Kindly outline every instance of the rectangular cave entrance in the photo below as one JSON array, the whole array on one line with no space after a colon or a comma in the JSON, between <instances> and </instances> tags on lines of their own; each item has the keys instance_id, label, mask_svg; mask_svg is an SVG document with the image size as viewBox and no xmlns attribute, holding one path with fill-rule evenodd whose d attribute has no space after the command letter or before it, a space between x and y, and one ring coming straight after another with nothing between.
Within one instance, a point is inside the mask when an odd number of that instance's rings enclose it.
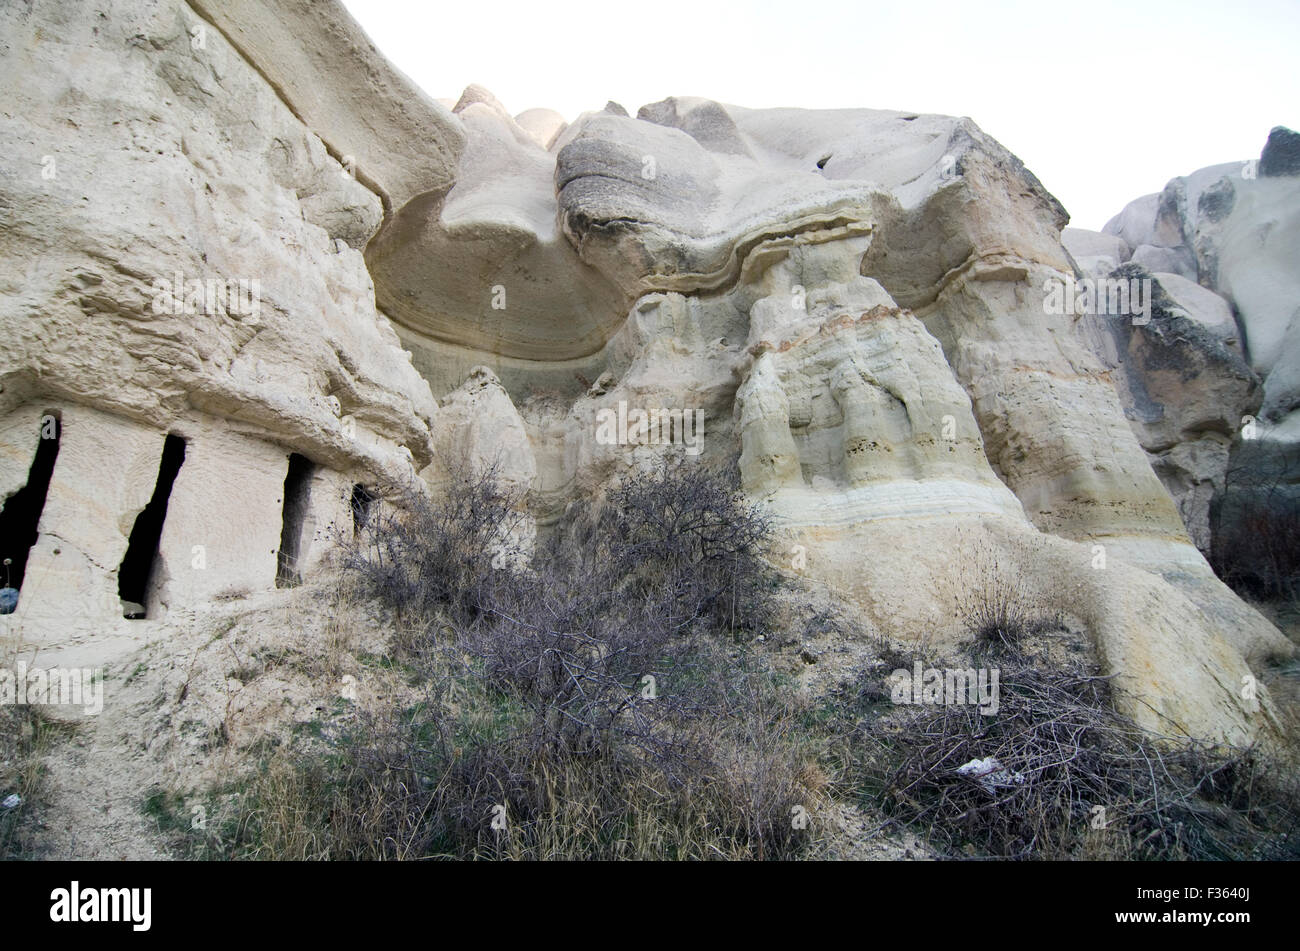
<instances>
[{"instance_id":1,"label":"rectangular cave entrance","mask_svg":"<svg viewBox=\"0 0 1300 951\"><path fill-rule=\"evenodd\" d=\"M310 504L310 488L315 466L305 457L294 452L290 457L284 487L283 502L282 531L277 561L276 586L282 588L299 585L302 579L298 564L301 552L303 531Z\"/></svg>"},{"instance_id":2,"label":"rectangular cave entrance","mask_svg":"<svg viewBox=\"0 0 1300 951\"><path fill-rule=\"evenodd\" d=\"M0 573L0 588L10 589L0 601L0 613L11 613L16 608L18 595L21 591L30 552L38 537L38 528L59 449L61 423L57 416L48 412L42 416L36 450L24 486L5 499L0 510L0 562L5 567Z\"/></svg>"},{"instance_id":3,"label":"rectangular cave entrance","mask_svg":"<svg viewBox=\"0 0 1300 951\"><path fill-rule=\"evenodd\" d=\"M360 537L369 522L372 515L375 500L375 496L360 483L354 484L351 495L350 504L354 532L354 536Z\"/></svg>"},{"instance_id":4,"label":"rectangular cave entrance","mask_svg":"<svg viewBox=\"0 0 1300 951\"><path fill-rule=\"evenodd\" d=\"M129 619L138 619L147 617L146 601L158 554L160 540L172 488L185 457L185 439L169 433L164 442L157 481L151 499L137 517L130 534L127 551L119 568L118 579L119 596L122 602L123 616Z\"/></svg>"}]
</instances>

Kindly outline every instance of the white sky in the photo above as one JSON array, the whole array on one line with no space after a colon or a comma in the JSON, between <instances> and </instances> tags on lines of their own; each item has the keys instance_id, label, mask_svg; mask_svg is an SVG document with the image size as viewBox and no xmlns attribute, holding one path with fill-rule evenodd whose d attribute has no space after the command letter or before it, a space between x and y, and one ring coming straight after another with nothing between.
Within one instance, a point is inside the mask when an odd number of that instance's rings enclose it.
<instances>
[{"instance_id":1,"label":"white sky","mask_svg":"<svg viewBox=\"0 0 1300 951\"><path fill-rule=\"evenodd\" d=\"M613 99L635 114L638 106L674 95L695 95L744 106L867 107L969 116L1019 156L1067 208L1075 226L1098 229L1130 199L1161 189L1169 179L1211 164L1256 158L1274 124L1300 130L1300 0L1076 0L1065 6L1037 0L533 0L344 0L345 5L387 57L433 97L455 99L471 81L487 86L513 115L533 107L553 108L570 120Z\"/></svg>"}]
</instances>

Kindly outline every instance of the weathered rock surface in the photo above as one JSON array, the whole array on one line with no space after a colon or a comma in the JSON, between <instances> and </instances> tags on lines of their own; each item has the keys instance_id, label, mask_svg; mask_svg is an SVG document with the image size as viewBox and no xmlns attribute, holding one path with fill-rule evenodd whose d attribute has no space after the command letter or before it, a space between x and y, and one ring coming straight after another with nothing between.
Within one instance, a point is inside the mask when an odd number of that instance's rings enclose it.
<instances>
[{"instance_id":1,"label":"weathered rock surface","mask_svg":"<svg viewBox=\"0 0 1300 951\"><path fill-rule=\"evenodd\" d=\"M424 194L445 194L456 181L458 163L465 144L465 133L444 108L385 60L341 4L291 0L269 4L251 0L194 0L190 9L214 25L303 122L320 137L333 156L383 199L385 210L393 210Z\"/></svg>"},{"instance_id":2,"label":"weathered rock surface","mask_svg":"<svg viewBox=\"0 0 1300 951\"><path fill-rule=\"evenodd\" d=\"M1223 299L1173 274L1153 275L1134 262L1109 272L1119 279L1152 281L1151 313L1145 320L1113 315L1083 315L1076 329L1109 370L1131 426L1148 455L1157 474L1174 499L1189 533L1200 551L1211 550L1211 508L1216 495L1224 490L1230 446L1244 416L1258 411L1263 388L1236 345L1230 311Z\"/></svg>"},{"instance_id":3,"label":"weathered rock surface","mask_svg":"<svg viewBox=\"0 0 1300 951\"><path fill-rule=\"evenodd\" d=\"M1280 633L1218 582L1190 538L1241 409L1260 397L1221 306L1184 282L1211 268L1245 321L1245 348L1264 382L1264 413L1291 411L1283 260L1293 241L1283 178L1260 179L1256 198L1201 175L1125 212L1109 237L1061 234L1066 212L1019 161L967 119L878 111L750 110L689 97L564 119L540 109L512 118L487 90L471 85L450 107L411 88L335 3L110 2L4 9L7 156L0 194L8 219L0 239L0 491L27 482L42 414L58 411L64 431L33 558L56 587L24 586L17 621L64 645L127 633L112 595L138 516L151 502L164 445L186 441L151 571L146 612L200 610L230 585L266 589L313 568L356 513L356 486L393 478L439 490L453 461L497 465L513 487L532 489L539 526L627 471L671 453L739 466L746 492L770 505L797 560L787 567L846 593L878 628L919 642L968 638L959 606L1002 572L1015 572L1042 610L1068 613L1091 631L1132 715L1150 728L1245 742L1277 727L1273 704L1240 697L1242 679L1291 649ZM1046 312L1047 287L1157 261L1162 278L1150 326L1121 328ZM173 276L259 280L259 307L155 313L155 284ZM1269 169L1290 167L1281 139Z\"/></svg>"},{"instance_id":4,"label":"weathered rock surface","mask_svg":"<svg viewBox=\"0 0 1300 951\"><path fill-rule=\"evenodd\" d=\"M1132 249L1121 236L1068 227L1062 230L1061 237L1063 245L1070 254L1078 268L1086 275L1096 278L1106 276L1121 264L1126 263L1132 256Z\"/></svg>"},{"instance_id":5,"label":"weathered rock surface","mask_svg":"<svg viewBox=\"0 0 1300 951\"><path fill-rule=\"evenodd\" d=\"M183 3L99 3L4 6L0 62L7 102L0 124L6 155L0 191L5 220L0 239L0 419L23 414L4 456L4 487L24 484L38 441L40 413L61 415L64 431L31 576L13 623L97 623L121 614L115 584L133 524L156 488L164 434L186 439L186 461L175 484L158 566L173 593L153 604L199 603L227 586L274 585L288 454L301 452L343 487L411 469L400 446L421 466L431 461L436 402L375 302L361 250L382 220L381 200L349 174L260 73L214 28ZM208 554L204 569L187 568L197 547Z\"/></svg>"},{"instance_id":6,"label":"weathered rock surface","mask_svg":"<svg viewBox=\"0 0 1300 951\"><path fill-rule=\"evenodd\" d=\"M523 421L505 389L488 367L476 367L463 384L444 399L435 432L437 450L433 463L419 475L428 482L437 483L449 476L448 465L461 466L472 472L494 469L500 482L511 489L528 491L537 477L537 467Z\"/></svg>"},{"instance_id":7,"label":"weathered rock surface","mask_svg":"<svg viewBox=\"0 0 1300 951\"><path fill-rule=\"evenodd\" d=\"M1237 317L1250 364L1264 380L1263 418L1288 435L1298 424L1288 418L1300 405L1300 344L1292 337L1300 328L1300 287L1295 265L1297 242L1300 238L1300 171L1293 160L1297 134L1279 127L1273 130L1259 160L1214 166L1172 180L1160 196L1146 196L1131 203L1103 229L1123 239L1131 246L1153 245L1173 252L1186 267L1181 273L1224 298Z\"/></svg>"},{"instance_id":8,"label":"weathered rock surface","mask_svg":"<svg viewBox=\"0 0 1300 951\"><path fill-rule=\"evenodd\" d=\"M1300 476L1300 304L1296 266L1300 235L1300 164L1295 161L1297 134L1280 126L1271 132L1259 159L1209 167L1170 181L1163 192L1132 201L1098 234L1065 229L1063 239L1085 271L1107 239L1135 248L1127 260L1149 269L1167 301L1167 314L1190 319L1216 341L1162 317L1149 326L1119 331L1125 342L1118 349L1090 330L1092 347L1115 372L1127 412L1164 483L1176 499L1194 539L1204 552L1211 549L1211 513L1231 491L1300 493L1294 483ZM1227 485L1227 472L1239 486Z\"/></svg>"}]
</instances>

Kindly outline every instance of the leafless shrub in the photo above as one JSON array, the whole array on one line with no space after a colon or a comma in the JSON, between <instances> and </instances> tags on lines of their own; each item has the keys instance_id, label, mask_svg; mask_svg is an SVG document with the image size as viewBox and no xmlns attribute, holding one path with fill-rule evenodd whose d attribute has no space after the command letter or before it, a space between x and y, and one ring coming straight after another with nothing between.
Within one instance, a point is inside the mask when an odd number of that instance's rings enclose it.
<instances>
[{"instance_id":1,"label":"leafless shrub","mask_svg":"<svg viewBox=\"0 0 1300 951\"><path fill-rule=\"evenodd\" d=\"M662 664L674 662L685 635L760 628L771 616L769 593L774 575L760 556L769 528L765 515L742 501L735 485L700 467L681 466L628 478L598 506L579 506L570 513L570 522L523 567L511 541L519 536L520 500L501 490L494 472L461 475L444 497L432 500L407 493L399 510L373 518L363 541L347 560L365 589L405 617L417 619L426 631L449 630L463 651L481 661L481 670L495 689L508 690L533 712L533 752L608 750L616 733L648 753L669 744L663 723L687 716L682 695L644 696L645 686L663 676Z\"/></svg>"},{"instance_id":2,"label":"leafless shrub","mask_svg":"<svg viewBox=\"0 0 1300 951\"><path fill-rule=\"evenodd\" d=\"M525 522L522 494L503 486L495 466L478 473L463 467L453 467L449 486L434 497L413 486L389 484L375 488L375 499L353 542L344 546L343 567L357 581L361 592L392 608L400 622L448 617L455 623L468 623L492 605L494 587L514 574L499 569L522 559L521 530Z\"/></svg>"},{"instance_id":3,"label":"leafless shrub","mask_svg":"<svg viewBox=\"0 0 1300 951\"><path fill-rule=\"evenodd\" d=\"M921 832L949 853L1022 858L1067 857L1097 853L1110 858L1155 859L1218 859L1294 855L1297 827L1294 796L1268 775L1265 759L1255 751L1212 749L1150 736L1114 710L1107 678L1028 665L1002 666L1000 708L995 716L982 716L973 705L913 706L862 729L861 741L873 747L862 774L863 781L877 790L888 814ZM964 764L995 759L998 771L982 778L957 772Z\"/></svg>"},{"instance_id":4,"label":"leafless shrub","mask_svg":"<svg viewBox=\"0 0 1300 951\"><path fill-rule=\"evenodd\" d=\"M677 463L628 477L610 494L595 521L596 534L589 547L597 551L611 579L622 579L621 594L636 600L667 598L672 607L668 619L679 626L704 618L716 632L737 628L760 629L771 619L773 574L761 555L771 531L771 520L762 509L742 500L735 471L722 475L702 467Z\"/></svg>"},{"instance_id":5,"label":"leafless shrub","mask_svg":"<svg viewBox=\"0 0 1300 951\"><path fill-rule=\"evenodd\" d=\"M763 514L743 502L734 484L701 469L673 467L627 479L602 500L573 508L568 522L524 564L508 546L519 534L520 499L501 490L492 472L462 476L438 499L386 488L387 510L374 514L344 562L363 592L391 608L410 633L401 642L425 677L427 700L407 710L360 712L324 762L317 751L290 768L268 768L254 781L248 814L234 826L231 854L284 857L753 857L786 858L807 845L809 833L791 818L796 805L812 809L821 783L801 746L790 695L774 688L772 672L734 646L737 631L761 631L770 618L774 575L760 557L769 526ZM314 813L328 818L309 833L280 827Z\"/></svg>"},{"instance_id":6,"label":"leafless shrub","mask_svg":"<svg viewBox=\"0 0 1300 951\"><path fill-rule=\"evenodd\" d=\"M214 800L213 817L199 847L202 857L277 859L417 859L424 858L607 859L630 858L786 858L807 848L812 834L793 820L796 804L816 813L821 779L805 758L794 712L774 685L745 662L722 667L723 656L701 644L704 655L690 670L721 704L713 716L666 727L677 732L679 756L655 756L629 742L598 751L564 750L537 753L531 739L531 714L513 698L449 666L430 680L423 701L408 708L361 711L329 750L279 751L232 801L237 811L223 813ZM183 810L168 823L193 840Z\"/></svg>"},{"instance_id":7,"label":"leafless shrub","mask_svg":"<svg viewBox=\"0 0 1300 951\"><path fill-rule=\"evenodd\" d=\"M977 647L1019 652L1027 636L1040 633L1060 623L1061 619L1034 596L1017 572L1001 570L997 563L986 555L989 570L968 587L963 610L966 629L974 636Z\"/></svg>"}]
</instances>

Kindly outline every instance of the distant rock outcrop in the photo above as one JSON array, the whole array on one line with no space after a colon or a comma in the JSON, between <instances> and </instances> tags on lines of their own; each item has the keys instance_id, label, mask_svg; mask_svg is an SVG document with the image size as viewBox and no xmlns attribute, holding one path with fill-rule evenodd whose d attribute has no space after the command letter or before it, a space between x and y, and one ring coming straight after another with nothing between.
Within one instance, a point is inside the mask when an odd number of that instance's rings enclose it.
<instances>
[{"instance_id":1,"label":"distant rock outcrop","mask_svg":"<svg viewBox=\"0 0 1300 951\"><path fill-rule=\"evenodd\" d=\"M1062 238L1081 269L1105 277L1122 264L1147 268L1163 293L1157 320L1141 328L1107 320L1105 333L1092 332L1092 347L1116 372L1128 417L1163 481L1174 496L1199 547L1208 553L1213 545L1211 517L1235 493L1281 492L1296 501L1300 495L1300 220L1300 134L1280 127L1273 129L1259 159L1209 167L1170 181L1162 193L1133 200L1098 233L1066 229Z\"/></svg>"}]
</instances>

